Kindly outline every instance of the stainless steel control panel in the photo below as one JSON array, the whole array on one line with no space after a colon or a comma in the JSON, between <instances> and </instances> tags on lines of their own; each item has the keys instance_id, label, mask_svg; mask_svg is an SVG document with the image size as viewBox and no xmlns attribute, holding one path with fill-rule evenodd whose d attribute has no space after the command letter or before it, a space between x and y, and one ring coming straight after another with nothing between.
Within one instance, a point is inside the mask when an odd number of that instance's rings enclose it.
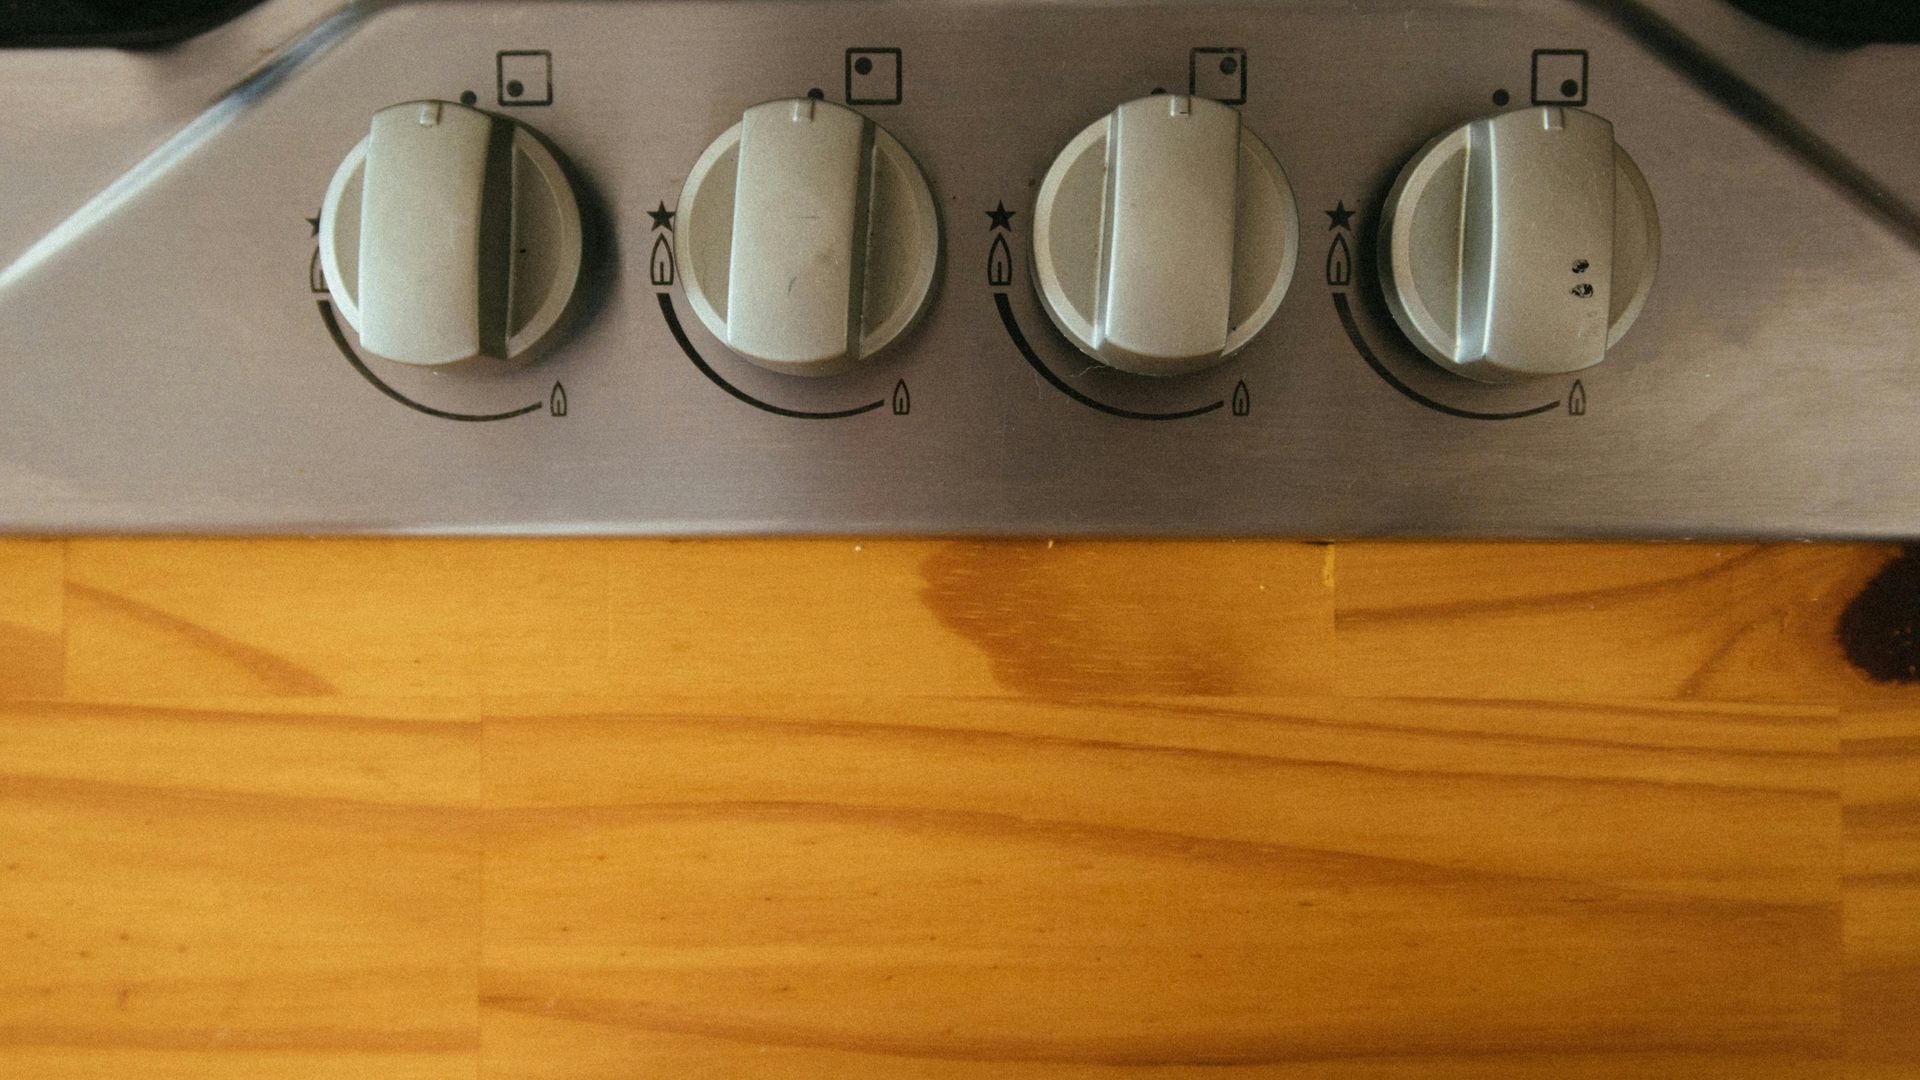
<instances>
[{"instance_id":1,"label":"stainless steel control panel","mask_svg":"<svg viewBox=\"0 0 1920 1080\"><path fill-rule=\"evenodd\" d=\"M1822 50L1703 4L1453 0L1104 3L937 0L325 3L271 0L233 25L161 53L0 52L0 78L17 121L0 127L10 200L0 211L0 527L16 531L1775 537L1920 536L1920 216L1889 140L1920 152L1915 124L1855 87L1920 82L1920 47ZM321 256L323 230L370 249L329 204L330 185L383 109L421 100L464 106L525 131L519 162L557 162L578 208L577 251L562 222L498 260L551 277L559 249L578 261L577 287L535 354L446 365L394 362L363 343ZM1402 171L1435 146L1526 147L1558 123L1606 170L1592 202L1564 207L1505 158L1449 188L1420 180L1432 269L1401 269L1448 325L1479 317L1517 351L1496 382L1466 376L1465 337L1409 336L1380 235ZM383 334L415 342L407 311L445 313L420 237L384 238ZM813 203L784 214L784 176L822 168L837 195L832 273L809 278ZM1584 351L1566 363L1527 359L1546 322L1480 310L1526 290L1547 297ZM721 198L731 232L691 250L688 177ZM409 168L446 170L480 207L487 165L428 147ZM1166 377L1125 372L1097 359L1125 334L1128 362L1170 340ZM804 118L840 140L827 166L777 140ZM1610 260L1525 246L1547 234L1626 246ZM1608 283L1644 294L1609 349L1605 310ZM924 297L873 283L890 267L932 267ZM1065 230L1041 244L1052 301L1035 284L1036 222ZM438 236L414 202L378 211ZM1084 329L1060 310L1077 288L1089 299ZM1271 258L1215 249L1256 234ZM805 363L779 361L804 323ZM449 311L473 320L465 278ZM393 171L351 180L384 193ZM929 191L931 219L905 204Z\"/></svg>"}]
</instances>

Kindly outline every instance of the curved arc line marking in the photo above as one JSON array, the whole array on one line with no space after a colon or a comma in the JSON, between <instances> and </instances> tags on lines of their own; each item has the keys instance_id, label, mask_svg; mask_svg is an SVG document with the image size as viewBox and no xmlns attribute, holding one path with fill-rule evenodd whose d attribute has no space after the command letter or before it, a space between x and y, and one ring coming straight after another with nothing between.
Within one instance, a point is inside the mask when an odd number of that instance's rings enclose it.
<instances>
[{"instance_id":1,"label":"curved arc line marking","mask_svg":"<svg viewBox=\"0 0 1920 1080\"><path fill-rule=\"evenodd\" d=\"M700 372L716 385L735 398L749 405L770 413L792 418L818 420L843 419L879 410L887 405L886 398L856 408L834 411L804 411L791 409L765 402L739 389L725 379L702 358L686 333L677 315L670 293L662 291L657 294L663 316L668 328L684 353Z\"/></svg>"},{"instance_id":2,"label":"curved arc line marking","mask_svg":"<svg viewBox=\"0 0 1920 1080\"><path fill-rule=\"evenodd\" d=\"M1521 419L1544 414L1561 408L1563 403L1557 400L1547 404L1519 411L1499 413L1478 412L1454 407L1425 396L1395 376L1377 357L1361 335L1345 293L1336 290L1332 295L1333 303L1351 343L1359 355L1376 374L1391 387L1414 402L1438 412L1459 418L1486 421L1500 421Z\"/></svg>"},{"instance_id":3,"label":"curved arc line marking","mask_svg":"<svg viewBox=\"0 0 1920 1080\"><path fill-rule=\"evenodd\" d=\"M360 375L389 398L416 411L438 418L463 422L493 422L525 416L545 408L547 403L542 401L511 411L493 414L471 414L451 412L431 407L408 398L380 379L358 355L347 340L331 303L324 299L316 302L323 320L336 346Z\"/></svg>"},{"instance_id":4,"label":"curved arc line marking","mask_svg":"<svg viewBox=\"0 0 1920 1080\"><path fill-rule=\"evenodd\" d=\"M1126 419L1149 421L1167 421L1188 419L1214 412L1224 407L1226 403L1224 399L1198 408L1175 412L1155 413L1129 410L1106 404L1088 396L1069 385L1047 367L1034 350L1018 326L1007 292L995 292L995 302L1004 326L1016 348L1033 368L1052 386L1070 398L1087 407L1106 414Z\"/></svg>"}]
</instances>

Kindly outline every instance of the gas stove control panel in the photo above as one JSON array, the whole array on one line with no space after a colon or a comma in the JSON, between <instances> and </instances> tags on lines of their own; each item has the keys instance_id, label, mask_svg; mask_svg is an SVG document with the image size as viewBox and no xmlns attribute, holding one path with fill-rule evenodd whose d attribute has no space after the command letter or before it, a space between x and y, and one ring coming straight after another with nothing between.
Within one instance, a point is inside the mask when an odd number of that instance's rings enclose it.
<instances>
[{"instance_id":1,"label":"gas stove control panel","mask_svg":"<svg viewBox=\"0 0 1920 1080\"><path fill-rule=\"evenodd\" d=\"M1469 2L984 3L979 0L637 4L463 0L333 8L316 0L272 0L178 60L238 64L216 104L130 132L125 122L0 133L30 209L0 237L0 527L23 530L1530 536L1920 536L1919 215L1847 149L1856 127L1879 120L1744 74L1685 26L1568 0ZM311 15L263 67L239 62L246 21L288 20L291 8ZM47 65L0 51L0 78L19 101ZM1920 74L1920 48L1885 47L1872 61ZM111 94L113 80L77 70L66 94ZM75 174L101 180L62 202ZM1858 64L1808 47L1808 63Z\"/></svg>"}]
</instances>

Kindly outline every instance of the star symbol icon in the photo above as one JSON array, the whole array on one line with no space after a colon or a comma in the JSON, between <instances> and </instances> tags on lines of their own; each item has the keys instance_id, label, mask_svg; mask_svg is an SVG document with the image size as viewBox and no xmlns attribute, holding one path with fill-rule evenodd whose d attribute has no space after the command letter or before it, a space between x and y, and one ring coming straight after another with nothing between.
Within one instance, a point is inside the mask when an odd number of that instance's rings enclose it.
<instances>
[{"instance_id":1,"label":"star symbol icon","mask_svg":"<svg viewBox=\"0 0 1920 1080\"><path fill-rule=\"evenodd\" d=\"M645 212L652 220L652 228L656 231L663 229L671 231L674 227L675 212L667 210L662 200L656 210Z\"/></svg>"},{"instance_id":2,"label":"star symbol icon","mask_svg":"<svg viewBox=\"0 0 1920 1080\"><path fill-rule=\"evenodd\" d=\"M1018 212L1007 210L1003 200L998 203L996 209L985 211L990 220L990 231L1003 229L1012 232L1012 219Z\"/></svg>"},{"instance_id":3,"label":"star symbol icon","mask_svg":"<svg viewBox=\"0 0 1920 1080\"><path fill-rule=\"evenodd\" d=\"M1330 231L1344 228L1351 230L1351 222L1356 213L1344 207L1344 200L1340 200L1334 210L1322 211L1331 219Z\"/></svg>"}]
</instances>

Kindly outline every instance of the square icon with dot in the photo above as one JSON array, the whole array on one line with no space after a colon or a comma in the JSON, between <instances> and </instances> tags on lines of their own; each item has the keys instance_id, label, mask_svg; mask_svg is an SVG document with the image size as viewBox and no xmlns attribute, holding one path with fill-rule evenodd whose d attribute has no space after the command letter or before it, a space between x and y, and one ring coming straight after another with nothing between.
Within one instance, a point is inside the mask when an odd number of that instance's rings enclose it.
<instances>
[{"instance_id":1,"label":"square icon with dot","mask_svg":"<svg viewBox=\"0 0 1920 1080\"><path fill-rule=\"evenodd\" d=\"M900 48L851 48L846 52L846 102L850 105L897 105L903 101L903 54Z\"/></svg>"},{"instance_id":2,"label":"square icon with dot","mask_svg":"<svg viewBox=\"0 0 1920 1080\"><path fill-rule=\"evenodd\" d=\"M1190 95L1233 105L1245 104L1247 98L1247 54L1244 48L1210 47L1193 49L1190 55Z\"/></svg>"},{"instance_id":3,"label":"square icon with dot","mask_svg":"<svg viewBox=\"0 0 1920 1080\"><path fill-rule=\"evenodd\" d=\"M1585 106L1588 98L1588 53L1583 50L1535 50L1532 59L1532 101L1533 105Z\"/></svg>"},{"instance_id":4,"label":"square icon with dot","mask_svg":"<svg viewBox=\"0 0 1920 1080\"><path fill-rule=\"evenodd\" d=\"M500 51L497 57L498 102L502 106L543 106L552 104L552 60L550 52L543 50Z\"/></svg>"}]
</instances>

